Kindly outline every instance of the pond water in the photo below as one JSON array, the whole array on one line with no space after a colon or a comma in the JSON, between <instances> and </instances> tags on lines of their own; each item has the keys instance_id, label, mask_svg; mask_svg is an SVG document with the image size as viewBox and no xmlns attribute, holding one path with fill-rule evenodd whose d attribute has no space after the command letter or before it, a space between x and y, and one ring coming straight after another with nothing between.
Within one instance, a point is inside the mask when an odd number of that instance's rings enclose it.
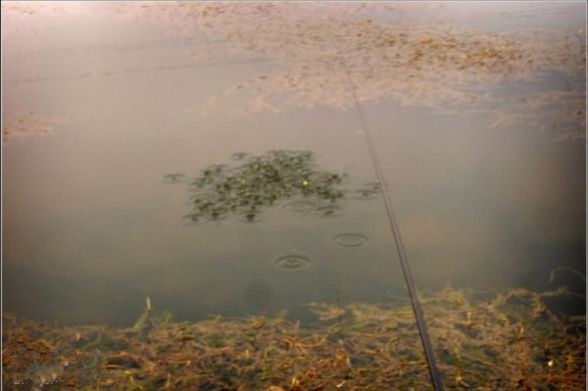
<instances>
[{"instance_id":1,"label":"pond water","mask_svg":"<svg viewBox=\"0 0 588 391\"><path fill-rule=\"evenodd\" d=\"M3 132L3 207L2 256L3 311L29 320L71 326L98 324L121 328L131 327L145 308L145 297L157 313L166 309L179 321L200 322L217 315L230 319L276 316L286 310L290 320L312 325L318 320L331 321L353 312L347 306L409 305L405 282L383 202L386 195L394 208L418 291L427 296L454 289L496 294L509 291L551 292L565 285L567 294L542 296L550 312L562 317L585 315L585 22L584 2L520 3L172 3L2 2ZM442 335L432 319L431 332L446 384L459 387L469 363L448 370L441 351ZM50 375L29 375L29 387L51 387ZM377 177L366 141L372 139L384 175ZM471 311L462 308L456 314L469 328ZM302 376L274 389L298 389ZM413 389L427 389L425 365L416 365L425 376ZM431 320L436 311L425 306L425 316ZM409 311L408 330L417 330ZM347 380L340 378L335 385L344 389ZM407 368L402 376L416 378ZM101 356L105 366L115 364Z\"/></svg>"}]
</instances>

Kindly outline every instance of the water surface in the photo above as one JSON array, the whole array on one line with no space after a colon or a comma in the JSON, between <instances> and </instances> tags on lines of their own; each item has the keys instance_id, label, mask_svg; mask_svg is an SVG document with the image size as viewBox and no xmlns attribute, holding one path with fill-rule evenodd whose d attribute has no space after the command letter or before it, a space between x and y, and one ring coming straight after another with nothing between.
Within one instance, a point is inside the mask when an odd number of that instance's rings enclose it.
<instances>
[{"instance_id":1,"label":"water surface","mask_svg":"<svg viewBox=\"0 0 588 391\"><path fill-rule=\"evenodd\" d=\"M287 308L294 318L308 319L308 302L379 302L407 296L380 194L365 200L347 196L332 216L318 216L275 205L252 224L234 218L190 226L181 220L191 209L187 182L167 183L165 175L175 172L192 179L211 164L232 164L235 152L262 156L271 150L312 151L317 169L346 174L346 186L353 189L377 180L366 146L366 129L374 138L419 290L436 291L448 285L461 287L550 289L549 274L555 267L569 266L585 274L585 17L583 3L499 4L438 3L238 5L223 14L215 4L174 6L124 3L96 4L3 5L3 218L3 309L36 319L69 323L105 323L127 327L137 318L148 295L156 308L171 310L179 319L196 320L212 315L272 314ZM567 302L567 311L585 313L584 299ZM583 292L583 281L567 278L572 290ZM353 99L353 90L367 122L362 123Z\"/></svg>"}]
</instances>

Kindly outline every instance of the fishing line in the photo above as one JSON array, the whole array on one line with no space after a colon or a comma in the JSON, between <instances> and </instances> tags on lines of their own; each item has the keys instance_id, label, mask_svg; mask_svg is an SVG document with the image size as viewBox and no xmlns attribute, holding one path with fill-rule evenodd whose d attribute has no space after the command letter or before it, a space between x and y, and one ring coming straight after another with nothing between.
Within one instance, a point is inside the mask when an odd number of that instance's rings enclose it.
<instances>
[{"instance_id":1,"label":"fishing line","mask_svg":"<svg viewBox=\"0 0 588 391\"><path fill-rule=\"evenodd\" d=\"M358 99L355 86L353 82L349 71L340 56L343 67L346 72L355 107L358 113L359 121L365 136L366 142L375 172L381 186L380 186L390 227L396 246L400 262L419 332L420 337L424 350L432 383L435 391L442 391L443 387L441 379L436 363L432 346L428 332L421 305L418 299L417 293L413 276L408 263L406 251L401 236L400 231L392 206L374 143L369 131L363 110Z\"/></svg>"}]
</instances>

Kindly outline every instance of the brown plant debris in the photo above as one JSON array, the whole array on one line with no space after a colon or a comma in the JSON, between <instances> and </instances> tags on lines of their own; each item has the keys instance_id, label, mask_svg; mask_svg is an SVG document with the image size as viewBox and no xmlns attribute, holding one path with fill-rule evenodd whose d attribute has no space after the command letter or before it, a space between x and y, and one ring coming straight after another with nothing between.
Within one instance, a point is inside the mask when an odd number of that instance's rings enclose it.
<instances>
[{"instance_id":1,"label":"brown plant debris","mask_svg":"<svg viewBox=\"0 0 588 391\"><path fill-rule=\"evenodd\" d=\"M313 303L311 307L317 314L316 323L301 324L284 316L229 319L217 318L190 323L154 320L154 328L145 339L125 329L95 326L54 327L4 314L3 389L54 389L181 390L334 390L429 389L427 369L410 308L405 305L353 303L341 308L326 304ZM553 314L543 305L543 298L564 295L565 290L542 293L521 289L487 295L485 299L475 299L475 292L447 288L435 295L424 297L423 304L439 366L448 389L496 390L501 389L535 389L582 390L585 383L585 317L564 319Z\"/></svg>"}]
</instances>

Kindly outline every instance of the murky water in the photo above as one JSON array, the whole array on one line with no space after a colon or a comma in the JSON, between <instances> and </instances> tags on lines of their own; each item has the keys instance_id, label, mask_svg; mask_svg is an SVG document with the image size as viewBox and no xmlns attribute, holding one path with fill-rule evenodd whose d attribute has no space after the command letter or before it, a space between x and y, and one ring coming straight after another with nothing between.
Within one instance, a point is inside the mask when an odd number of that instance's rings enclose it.
<instances>
[{"instance_id":1,"label":"murky water","mask_svg":"<svg viewBox=\"0 0 588 391\"><path fill-rule=\"evenodd\" d=\"M100 324L130 328L142 312L147 296L156 311L169 310L177 320L199 321L218 314L224 317L273 316L286 309L290 320L340 319L346 313L320 306L375 305L408 301L404 283L378 182L383 179L391 197L419 291L432 295L446 287L496 292L511 289L550 291L564 285L574 294L547 302L552 312L585 315L585 255L585 5L581 3L476 3L339 3L279 4L47 3L2 3L3 39L3 309L20 317L69 325ZM373 136L385 178L376 177L365 140ZM572 270L551 277L552 270Z\"/></svg>"}]
</instances>

